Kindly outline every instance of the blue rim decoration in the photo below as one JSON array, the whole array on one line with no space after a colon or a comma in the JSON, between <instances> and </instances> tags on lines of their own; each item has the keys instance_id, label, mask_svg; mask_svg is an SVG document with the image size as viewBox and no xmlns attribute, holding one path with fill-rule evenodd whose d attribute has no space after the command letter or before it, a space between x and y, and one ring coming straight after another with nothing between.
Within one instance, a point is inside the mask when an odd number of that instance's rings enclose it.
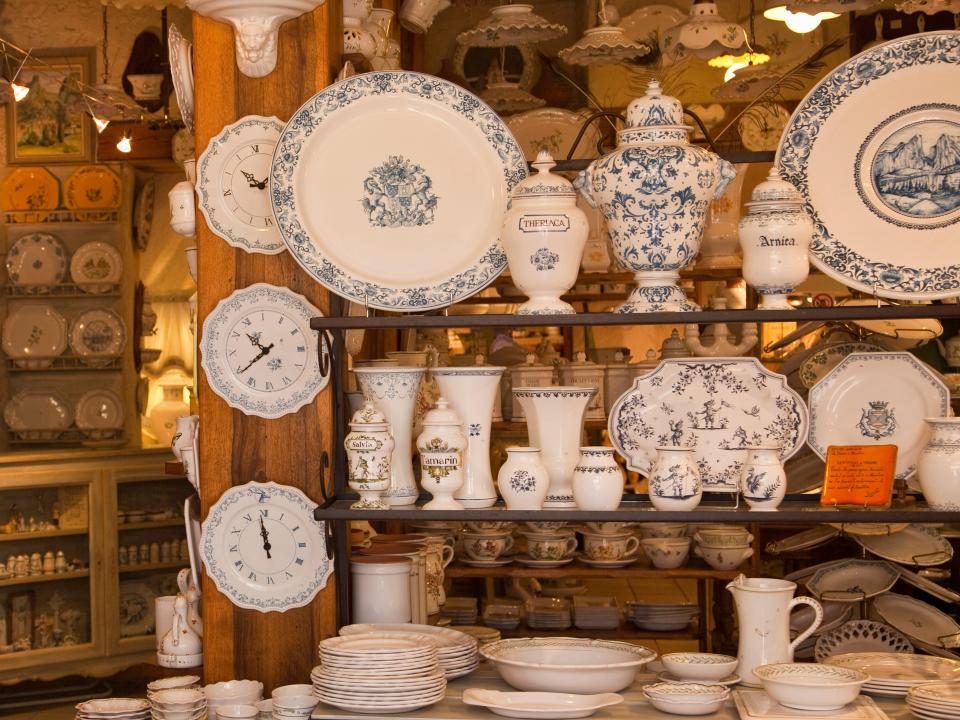
<instances>
[{"instance_id":1,"label":"blue rim decoration","mask_svg":"<svg viewBox=\"0 0 960 720\"><path fill-rule=\"evenodd\" d=\"M275 150L270 179L270 192L279 231L291 254L305 271L334 293L359 304L378 309L406 312L418 312L445 307L476 293L496 279L506 266L506 257L498 237L493 237L488 246L471 267L439 283L414 287L388 287L369 282L347 274L324 254L321 238L312 238L300 222L294 191L295 175L302 156L302 149L313 133L322 130L325 120L338 111L370 97L402 96L439 103L476 125L501 163L506 190L503 201L505 213L512 188L527 175L527 167L522 150L504 122L488 105L471 93L447 81L425 74L410 72L373 72L353 76L330 86L316 94L295 112L283 132ZM392 154L402 154L402 148L391 149ZM402 143L402 138L393 137L394 141Z\"/></svg>"},{"instance_id":2,"label":"blue rim decoration","mask_svg":"<svg viewBox=\"0 0 960 720\"><path fill-rule=\"evenodd\" d=\"M820 131L835 111L861 88L878 79L907 68L939 64L960 65L960 31L941 31L909 36L870 48L840 65L820 81L799 104L789 120L776 155L776 161L785 179L794 184L804 197L806 209L814 220L815 232L810 251L811 262L822 271L853 288L885 297L904 299L937 299L960 295L960 263L932 268L910 267L888 263L866 257L844 244L843 240L833 236L820 219L810 200L807 172L809 158Z\"/></svg>"}]
</instances>

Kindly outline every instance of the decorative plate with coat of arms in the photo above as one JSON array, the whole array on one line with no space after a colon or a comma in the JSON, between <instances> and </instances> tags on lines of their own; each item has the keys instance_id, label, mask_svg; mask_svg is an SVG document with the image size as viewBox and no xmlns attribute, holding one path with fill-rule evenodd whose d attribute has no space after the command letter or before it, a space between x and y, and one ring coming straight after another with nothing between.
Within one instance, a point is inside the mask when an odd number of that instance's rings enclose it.
<instances>
[{"instance_id":1,"label":"decorative plate with coat of arms","mask_svg":"<svg viewBox=\"0 0 960 720\"><path fill-rule=\"evenodd\" d=\"M870 352L849 354L809 391L810 427L808 444L824 460L829 445L863 445L892 444L898 447L896 473L897 479L905 479L914 474L918 457L929 434L923 418L947 416L950 409L950 392L935 372L908 352Z\"/></svg>"}]
</instances>

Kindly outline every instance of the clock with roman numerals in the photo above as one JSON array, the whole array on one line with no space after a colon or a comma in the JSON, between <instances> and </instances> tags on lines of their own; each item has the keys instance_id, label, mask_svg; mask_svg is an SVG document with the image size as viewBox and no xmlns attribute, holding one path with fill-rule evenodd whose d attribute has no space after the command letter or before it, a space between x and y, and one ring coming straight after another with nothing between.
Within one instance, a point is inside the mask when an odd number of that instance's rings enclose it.
<instances>
[{"instance_id":1,"label":"clock with roman numerals","mask_svg":"<svg viewBox=\"0 0 960 720\"><path fill-rule=\"evenodd\" d=\"M231 406L249 415L274 418L291 413L310 403L329 381L320 371L317 334L309 327L310 318L323 314L302 296L282 287L260 283L238 290L220 302L204 322L200 346L203 368L209 386Z\"/></svg>"},{"instance_id":2,"label":"clock with roman numerals","mask_svg":"<svg viewBox=\"0 0 960 720\"><path fill-rule=\"evenodd\" d=\"M199 158L197 172L198 205L210 229L231 245L253 253L274 254L284 251L285 245L275 223L270 197L269 178L274 150L284 126L277 118L251 115L225 127L220 134L213 138Z\"/></svg>"},{"instance_id":3,"label":"clock with roman numerals","mask_svg":"<svg viewBox=\"0 0 960 720\"><path fill-rule=\"evenodd\" d=\"M228 596L235 605L264 612L281 612L308 604L325 585L333 569L333 562L327 555L324 523L314 520L313 512L317 506L300 489L271 482L251 482L227 490L213 506L202 526L201 549L207 573L220 592Z\"/></svg>"}]
</instances>

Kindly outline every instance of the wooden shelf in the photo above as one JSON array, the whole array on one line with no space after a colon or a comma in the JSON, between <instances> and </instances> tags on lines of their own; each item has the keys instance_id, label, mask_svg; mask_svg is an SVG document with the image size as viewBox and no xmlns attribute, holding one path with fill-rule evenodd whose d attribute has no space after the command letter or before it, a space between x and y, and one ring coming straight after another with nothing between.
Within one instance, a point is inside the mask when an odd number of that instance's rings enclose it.
<instances>
[{"instance_id":1,"label":"wooden shelf","mask_svg":"<svg viewBox=\"0 0 960 720\"><path fill-rule=\"evenodd\" d=\"M185 476L184 468L182 462L174 460L169 460L164 462L164 472L166 475Z\"/></svg>"},{"instance_id":2,"label":"wooden shelf","mask_svg":"<svg viewBox=\"0 0 960 720\"><path fill-rule=\"evenodd\" d=\"M456 562L448 566L444 571L445 577L458 578L477 578L496 577L529 578L630 578L667 580L665 579L705 579L725 581L735 578L742 570L718 571L704 565L671 569L659 569L643 565L636 565L619 568L603 568L593 567L575 561L564 566L550 569L541 569L524 566L518 563L489 568L473 567Z\"/></svg>"},{"instance_id":3,"label":"wooden shelf","mask_svg":"<svg viewBox=\"0 0 960 720\"><path fill-rule=\"evenodd\" d=\"M123 575L128 574L145 573L184 568L189 566L189 559L184 560L179 560L157 563L146 563L134 565L124 565L119 567L119 574Z\"/></svg>"},{"instance_id":4,"label":"wooden shelf","mask_svg":"<svg viewBox=\"0 0 960 720\"><path fill-rule=\"evenodd\" d=\"M19 533L0 534L0 542L32 541L41 539L71 536L87 535L89 531L88 528L69 528L67 529L61 529Z\"/></svg>"},{"instance_id":5,"label":"wooden shelf","mask_svg":"<svg viewBox=\"0 0 960 720\"><path fill-rule=\"evenodd\" d=\"M74 571L61 573L38 575L32 575L12 578L8 578L0 580L0 587L6 587L51 582L64 581L90 577L89 570Z\"/></svg>"},{"instance_id":6,"label":"wooden shelf","mask_svg":"<svg viewBox=\"0 0 960 720\"><path fill-rule=\"evenodd\" d=\"M139 530L143 530L161 528L180 527L184 527L184 520L182 517L155 521L148 521L136 523L126 523L118 525L118 532Z\"/></svg>"}]
</instances>

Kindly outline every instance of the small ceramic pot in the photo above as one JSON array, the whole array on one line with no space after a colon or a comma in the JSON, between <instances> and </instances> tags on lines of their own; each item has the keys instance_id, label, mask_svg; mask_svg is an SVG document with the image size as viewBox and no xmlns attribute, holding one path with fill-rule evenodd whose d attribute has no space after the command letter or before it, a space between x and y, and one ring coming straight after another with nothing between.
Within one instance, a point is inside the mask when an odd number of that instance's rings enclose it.
<instances>
[{"instance_id":1,"label":"small ceramic pot","mask_svg":"<svg viewBox=\"0 0 960 720\"><path fill-rule=\"evenodd\" d=\"M689 538L645 538L641 542L644 552L656 568L667 569L672 569L680 567L687 561L689 554L690 542Z\"/></svg>"},{"instance_id":2,"label":"small ceramic pot","mask_svg":"<svg viewBox=\"0 0 960 720\"><path fill-rule=\"evenodd\" d=\"M540 510L548 491L550 479L546 468L540 460L540 449L528 447L514 447L506 449L507 459L498 471L497 486L508 510Z\"/></svg>"},{"instance_id":3,"label":"small ceramic pot","mask_svg":"<svg viewBox=\"0 0 960 720\"><path fill-rule=\"evenodd\" d=\"M751 547L729 548L724 547L718 548L699 545L694 548L695 555L705 560L710 567L717 570L732 570L737 568L746 560L753 556L754 551Z\"/></svg>"},{"instance_id":4,"label":"small ceramic pot","mask_svg":"<svg viewBox=\"0 0 960 720\"><path fill-rule=\"evenodd\" d=\"M625 484L625 474L614 458L613 448L598 446L580 448L580 457L573 473L573 495L578 508L588 511L602 511L615 510L619 507Z\"/></svg>"},{"instance_id":5,"label":"small ceramic pot","mask_svg":"<svg viewBox=\"0 0 960 720\"><path fill-rule=\"evenodd\" d=\"M458 415L450 407L446 400L441 397L437 402L436 407L426 413L423 419L423 431L417 439L421 468L421 484L424 490L432 494L434 498L422 507L426 510L461 510L465 507L454 498L454 494L460 489L464 481L463 457L467 444Z\"/></svg>"},{"instance_id":6,"label":"small ceramic pot","mask_svg":"<svg viewBox=\"0 0 960 720\"><path fill-rule=\"evenodd\" d=\"M132 87L134 99L138 101L152 101L160 99L163 85L164 75L157 73L151 74L131 74L126 76Z\"/></svg>"},{"instance_id":7,"label":"small ceramic pot","mask_svg":"<svg viewBox=\"0 0 960 720\"><path fill-rule=\"evenodd\" d=\"M656 509L682 511L696 508L702 497L702 481L694 460L694 448L686 448L667 446L657 447L657 457L652 471L648 479L650 500Z\"/></svg>"},{"instance_id":8,"label":"small ceramic pot","mask_svg":"<svg viewBox=\"0 0 960 720\"><path fill-rule=\"evenodd\" d=\"M464 532L462 536L462 544L463 550L472 560L495 560L512 548L514 543L512 536L508 534L478 534Z\"/></svg>"},{"instance_id":9,"label":"small ceramic pot","mask_svg":"<svg viewBox=\"0 0 960 720\"><path fill-rule=\"evenodd\" d=\"M353 623L411 623L410 585L412 560L401 556L386 557L382 556L351 557L350 567L352 584L351 603Z\"/></svg>"},{"instance_id":10,"label":"small ceramic pot","mask_svg":"<svg viewBox=\"0 0 960 720\"><path fill-rule=\"evenodd\" d=\"M189 238L194 238L196 234L196 221L194 188L191 182L185 180L175 184L168 193L168 197L170 212L170 225L174 232Z\"/></svg>"},{"instance_id":11,"label":"small ceramic pot","mask_svg":"<svg viewBox=\"0 0 960 720\"><path fill-rule=\"evenodd\" d=\"M781 503L786 494L787 478L779 454L780 450L779 446L761 446L747 448L747 456L741 470L740 489L746 502L753 511L775 511Z\"/></svg>"},{"instance_id":12,"label":"small ceramic pot","mask_svg":"<svg viewBox=\"0 0 960 720\"><path fill-rule=\"evenodd\" d=\"M552 535L527 535L527 543L528 553L534 560L557 561L562 560L570 556L577 548L577 538L571 533Z\"/></svg>"},{"instance_id":13,"label":"small ceramic pot","mask_svg":"<svg viewBox=\"0 0 960 720\"><path fill-rule=\"evenodd\" d=\"M960 418L926 418L925 420L931 431L929 441L923 449L917 462L917 477L925 499L932 509L940 511L960 511Z\"/></svg>"},{"instance_id":14,"label":"small ceramic pot","mask_svg":"<svg viewBox=\"0 0 960 720\"><path fill-rule=\"evenodd\" d=\"M584 543L584 552L587 557L593 560L622 560L636 555L640 545L640 540L630 534L616 535L598 535L583 533Z\"/></svg>"}]
</instances>

